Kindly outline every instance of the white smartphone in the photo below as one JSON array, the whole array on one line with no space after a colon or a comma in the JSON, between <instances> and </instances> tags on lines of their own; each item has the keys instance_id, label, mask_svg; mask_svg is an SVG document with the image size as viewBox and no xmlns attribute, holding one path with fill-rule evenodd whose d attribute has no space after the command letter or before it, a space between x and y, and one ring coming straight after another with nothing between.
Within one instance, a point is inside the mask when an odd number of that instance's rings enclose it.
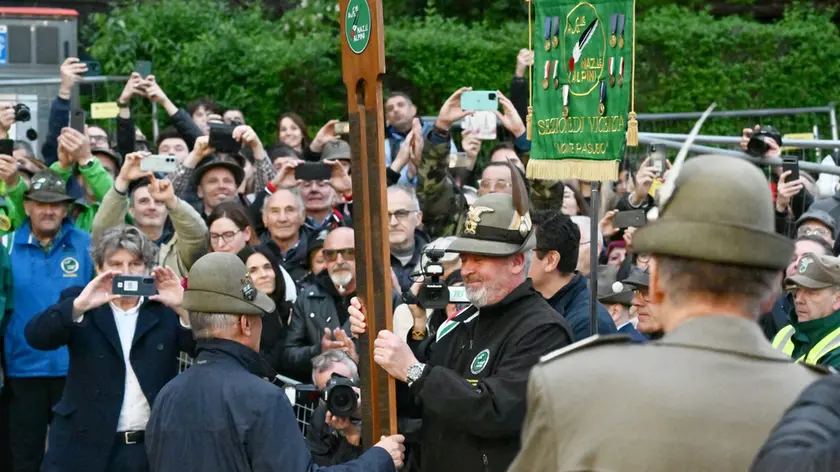
<instances>
[{"instance_id":1,"label":"white smartphone","mask_svg":"<svg viewBox=\"0 0 840 472\"><path fill-rule=\"evenodd\" d=\"M497 136L497 119L494 111L476 111L464 118L462 128L465 132L469 130L477 133L472 135L481 140L495 140Z\"/></svg>"},{"instance_id":2,"label":"white smartphone","mask_svg":"<svg viewBox=\"0 0 840 472\"><path fill-rule=\"evenodd\" d=\"M160 173L171 173L176 171L178 163L176 156L166 155L150 155L141 159L140 164L141 171Z\"/></svg>"}]
</instances>

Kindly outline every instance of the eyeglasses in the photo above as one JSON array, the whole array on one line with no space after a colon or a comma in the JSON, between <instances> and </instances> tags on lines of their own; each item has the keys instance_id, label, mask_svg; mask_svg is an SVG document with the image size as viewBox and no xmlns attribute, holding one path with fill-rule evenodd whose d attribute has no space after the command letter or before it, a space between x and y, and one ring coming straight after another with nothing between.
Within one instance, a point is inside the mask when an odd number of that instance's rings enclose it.
<instances>
[{"instance_id":1,"label":"eyeglasses","mask_svg":"<svg viewBox=\"0 0 840 472\"><path fill-rule=\"evenodd\" d=\"M416 211L406 210L398 210L394 212L388 212L388 221L395 217L398 222L402 222L406 220L411 214L416 213Z\"/></svg>"},{"instance_id":2,"label":"eyeglasses","mask_svg":"<svg viewBox=\"0 0 840 472\"><path fill-rule=\"evenodd\" d=\"M344 248L342 249L324 249L323 254L325 258L328 262L332 262L336 261L339 254L341 255L343 259L347 261L351 261L355 259L355 248Z\"/></svg>"},{"instance_id":3,"label":"eyeglasses","mask_svg":"<svg viewBox=\"0 0 840 472\"><path fill-rule=\"evenodd\" d=\"M807 226L803 226L798 229L797 233L797 237L810 236L817 236L825 238L830 238L832 237L831 233L828 229L819 227Z\"/></svg>"},{"instance_id":4,"label":"eyeglasses","mask_svg":"<svg viewBox=\"0 0 840 472\"><path fill-rule=\"evenodd\" d=\"M512 185L510 182L503 180L482 179L478 181L480 189L491 190L497 192L502 192Z\"/></svg>"},{"instance_id":5,"label":"eyeglasses","mask_svg":"<svg viewBox=\"0 0 840 472\"><path fill-rule=\"evenodd\" d=\"M650 301L648 290L634 290L634 292L633 292L635 296L639 296L641 298L646 302Z\"/></svg>"},{"instance_id":6,"label":"eyeglasses","mask_svg":"<svg viewBox=\"0 0 840 472\"><path fill-rule=\"evenodd\" d=\"M231 231L219 234L220 233L209 233L209 237L211 242L216 243L221 239L225 243L230 243L237 234L241 232L241 229L236 231Z\"/></svg>"}]
</instances>

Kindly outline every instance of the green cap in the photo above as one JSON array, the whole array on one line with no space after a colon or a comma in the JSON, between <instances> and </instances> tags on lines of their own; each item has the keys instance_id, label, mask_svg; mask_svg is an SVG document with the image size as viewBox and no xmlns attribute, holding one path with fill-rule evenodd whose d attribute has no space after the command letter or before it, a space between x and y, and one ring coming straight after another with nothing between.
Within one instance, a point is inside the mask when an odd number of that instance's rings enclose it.
<instances>
[{"instance_id":1,"label":"green cap","mask_svg":"<svg viewBox=\"0 0 840 472\"><path fill-rule=\"evenodd\" d=\"M347 142L339 139L331 141L325 145L321 155L321 160L351 160L351 147Z\"/></svg>"},{"instance_id":2,"label":"green cap","mask_svg":"<svg viewBox=\"0 0 840 472\"><path fill-rule=\"evenodd\" d=\"M470 206L462 233L447 247L446 252L465 253L502 257L520 253L533 249L536 244L535 234L529 213L522 215L515 209L513 197L505 193L492 193L479 198Z\"/></svg>"},{"instance_id":3,"label":"green cap","mask_svg":"<svg viewBox=\"0 0 840 472\"><path fill-rule=\"evenodd\" d=\"M794 242L776 233L774 207L769 186L763 173L754 165L744 160L726 156L711 155L695 157L686 161L674 183L674 190L669 199L661 204L656 220L641 228L633 236L633 250L637 253L657 254L738 266L780 270L789 265L794 249Z\"/></svg>"},{"instance_id":4,"label":"green cap","mask_svg":"<svg viewBox=\"0 0 840 472\"><path fill-rule=\"evenodd\" d=\"M840 258L831 256L821 256L811 253L807 253L800 260L797 274L786 279L785 283L787 290L794 290L798 288L817 289L821 289L834 286L840 286Z\"/></svg>"},{"instance_id":5,"label":"green cap","mask_svg":"<svg viewBox=\"0 0 840 472\"><path fill-rule=\"evenodd\" d=\"M215 252L204 256L194 263L188 274L183 303L183 308L191 312L262 316L275 311L275 303L266 295L255 288L251 280L244 262L234 254Z\"/></svg>"},{"instance_id":6,"label":"green cap","mask_svg":"<svg viewBox=\"0 0 840 472\"><path fill-rule=\"evenodd\" d=\"M71 202L75 200L67 194L65 181L57 173L49 169L38 171L32 178L30 187L23 197L28 200L45 203Z\"/></svg>"}]
</instances>

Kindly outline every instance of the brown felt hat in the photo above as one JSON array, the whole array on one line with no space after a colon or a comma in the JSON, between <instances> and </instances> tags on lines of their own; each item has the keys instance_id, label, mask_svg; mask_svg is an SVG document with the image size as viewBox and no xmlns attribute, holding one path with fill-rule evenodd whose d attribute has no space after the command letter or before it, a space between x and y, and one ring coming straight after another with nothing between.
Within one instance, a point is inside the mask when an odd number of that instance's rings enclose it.
<instances>
[{"instance_id":1,"label":"brown felt hat","mask_svg":"<svg viewBox=\"0 0 840 472\"><path fill-rule=\"evenodd\" d=\"M817 289L821 289L836 286L840 286L840 258L831 256L821 256L811 253L806 253L800 260L797 274L787 278L785 282L787 290L794 290L798 288Z\"/></svg>"},{"instance_id":2,"label":"brown felt hat","mask_svg":"<svg viewBox=\"0 0 840 472\"><path fill-rule=\"evenodd\" d=\"M674 192L666 202L660 204L658 218L633 234L633 252L672 256L738 266L782 270L790 263L794 248L794 242L776 233L774 207L769 185L763 173L753 164L737 158L709 154L687 160L676 178Z\"/></svg>"},{"instance_id":3,"label":"brown felt hat","mask_svg":"<svg viewBox=\"0 0 840 472\"><path fill-rule=\"evenodd\" d=\"M183 307L190 312L262 316L274 312L275 304L269 297L255 288L248 274L247 268L240 258L233 254L228 253L214 252L201 257L192 267L187 278L187 286L184 294Z\"/></svg>"}]
</instances>

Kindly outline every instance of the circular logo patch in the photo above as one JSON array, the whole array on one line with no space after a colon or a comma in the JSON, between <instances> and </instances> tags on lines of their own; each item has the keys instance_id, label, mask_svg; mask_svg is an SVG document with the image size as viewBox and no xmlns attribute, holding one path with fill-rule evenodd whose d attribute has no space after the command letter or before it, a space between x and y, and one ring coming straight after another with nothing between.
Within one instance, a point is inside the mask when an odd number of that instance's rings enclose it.
<instances>
[{"instance_id":1,"label":"circular logo patch","mask_svg":"<svg viewBox=\"0 0 840 472\"><path fill-rule=\"evenodd\" d=\"M350 49L354 54L360 54L366 50L370 40L372 21L370 7L367 0L350 0L348 4L346 15L345 26L346 39Z\"/></svg>"},{"instance_id":2,"label":"circular logo patch","mask_svg":"<svg viewBox=\"0 0 840 472\"><path fill-rule=\"evenodd\" d=\"M481 372L485 368L488 363L490 357L490 353L489 349L484 349L475 356L470 367L471 374L477 374Z\"/></svg>"},{"instance_id":3,"label":"circular logo patch","mask_svg":"<svg viewBox=\"0 0 840 472\"><path fill-rule=\"evenodd\" d=\"M75 258L71 257L65 257L61 262L61 267L62 271L66 274L75 274L79 269L79 263Z\"/></svg>"}]
</instances>

